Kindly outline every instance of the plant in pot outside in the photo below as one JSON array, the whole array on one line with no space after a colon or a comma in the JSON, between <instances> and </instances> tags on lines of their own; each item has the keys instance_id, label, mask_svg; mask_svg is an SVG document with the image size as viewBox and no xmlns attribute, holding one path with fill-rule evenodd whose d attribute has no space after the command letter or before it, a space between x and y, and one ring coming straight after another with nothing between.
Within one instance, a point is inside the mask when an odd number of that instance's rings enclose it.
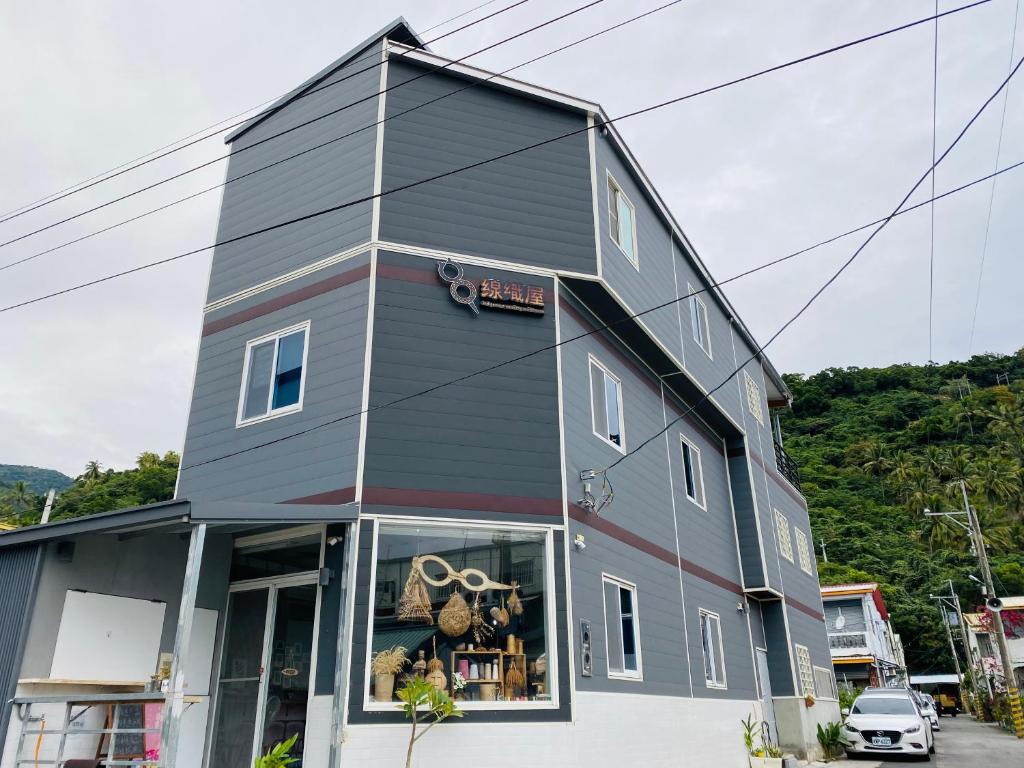
<instances>
[{"instance_id":1,"label":"plant in pot outside","mask_svg":"<svg viewBox=\"0 0 1024 768\"><path fill-rule=\"evenodd\" d=\"M395 683L395 677L409 662L406 653L407 649L403 646L395 646L389 649L384 649L376 653L371 660L370 668L374 678L374 700L378 702L392 702Z\"/></svg>"},{"instance_id":2,"label":"plant in pot outside","mask_svg":"<svg viewBox=\"0 0 1024 768\"><path fill-rule=\"evenodd\" d=\"M782 750L763 736L764 722L753 720L752 714L744 720L740 721L743 728L743 738L748 757L748 767L753 768L783 768ZM755 746L755 741L761 741L760 746Z\"/></svg>"}]
</instances>

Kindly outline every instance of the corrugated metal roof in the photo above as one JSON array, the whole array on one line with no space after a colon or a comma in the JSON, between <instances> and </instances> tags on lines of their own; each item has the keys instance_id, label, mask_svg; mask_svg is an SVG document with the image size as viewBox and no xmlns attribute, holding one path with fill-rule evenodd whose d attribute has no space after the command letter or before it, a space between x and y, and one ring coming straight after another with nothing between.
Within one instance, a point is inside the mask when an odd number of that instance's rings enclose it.
<instances>
[{"instance_id":1,"label":"corrugated metal roof","mask_svg":"<svg viewBox=\"0 0 1024 768\"><path fill-rule=\"evenodd\" d=\"M910 685L945 683L959 684L959 680L955 674L928 674L916 675L910 674Z\"/></svg>"}]
</instances>

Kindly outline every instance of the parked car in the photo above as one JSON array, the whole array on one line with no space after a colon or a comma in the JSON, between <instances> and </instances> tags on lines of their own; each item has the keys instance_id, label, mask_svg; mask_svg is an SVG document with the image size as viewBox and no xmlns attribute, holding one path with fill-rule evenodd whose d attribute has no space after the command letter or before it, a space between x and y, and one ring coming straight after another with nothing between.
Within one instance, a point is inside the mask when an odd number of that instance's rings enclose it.
<instances>
[{"instance_id":1,"label":"parked car","mask_svg":"<svg viewBox=\"0 0 1024 768\"><path fill-rule=\"evenodd\" d=\"M929 722L933 731L937 731L941 730L939 720L938 713L934 698L930 694L924 693L918 693L917 696L921 712Z\"/></svg>"},{"instance_id":2,"label":"parked car","mask_svg":"<svg viewBox=\"0 0 1024 768\"><path fill-rule=\"evenodd\" d=\"M934 750L934 738L930 723L922 714L915 699L909 690L894 689L889 692L874 691L860 696L855 700L844 724L844 733L849 743L847 751L852 754L869 754L892 753L916 756L928 762Z\"/></svg>"},{"instance_id":3,"label":"parked car","mask_svg":"<svg viewBox=\"0 0 1024 768\"><path fill-rule=\"evenodd\" d=\"M939 721L934 699L929 695L907 687L868 687L862 692L861 696L890 695L900 695L909 697L914 703L922 715L929 723L932 730L936 731L940 730Z\"/></svg>"}]
</instances>

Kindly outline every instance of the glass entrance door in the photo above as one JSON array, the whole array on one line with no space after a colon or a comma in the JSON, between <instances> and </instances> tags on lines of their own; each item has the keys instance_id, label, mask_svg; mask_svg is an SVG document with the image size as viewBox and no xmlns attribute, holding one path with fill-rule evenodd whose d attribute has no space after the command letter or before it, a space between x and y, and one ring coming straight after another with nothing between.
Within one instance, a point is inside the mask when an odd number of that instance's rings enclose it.
<instances>
[{"instance_id":1,"label":"glass entrance door","mask_svg":"<svg viewBox=\"0 0 1024 768\"><path fill-rule=\"evenodd\" d=\"M316 617L317 583L297 583L294 576L284 582L236 587L230 593L218 690L217 709L210 755L210 768L250 768L256 755L263 754L276 744L299 734L291 755L299 759L293 768L301 768L311 675L311 661Z\"/></svg>"}]
</instances>

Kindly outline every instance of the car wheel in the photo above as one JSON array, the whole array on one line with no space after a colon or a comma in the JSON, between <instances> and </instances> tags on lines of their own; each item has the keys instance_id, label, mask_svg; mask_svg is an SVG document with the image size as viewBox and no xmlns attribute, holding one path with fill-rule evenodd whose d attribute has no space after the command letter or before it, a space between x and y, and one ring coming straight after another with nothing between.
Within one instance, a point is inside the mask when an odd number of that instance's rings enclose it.
<instances>
[{"instance_id":1,"label":"car wheel","mask_svg":"<svg viewBox=\"0 0 1024 768\"><path fill-rule=\"evenodd\" d=\"M952 717L955 718L957 717L957 711L953 711L952 713Z\"/></svg>"},{"instance_id":2,"label":"car wheel","mask_svg":"<svg viewBox=\"0 0 1024 768\"><path fill-rule=\"evenodd\" d=\"M929 751L928 749L929 754L935 754L935 748L934 741L929 747Z\"/></svg>"}]
</instances>

